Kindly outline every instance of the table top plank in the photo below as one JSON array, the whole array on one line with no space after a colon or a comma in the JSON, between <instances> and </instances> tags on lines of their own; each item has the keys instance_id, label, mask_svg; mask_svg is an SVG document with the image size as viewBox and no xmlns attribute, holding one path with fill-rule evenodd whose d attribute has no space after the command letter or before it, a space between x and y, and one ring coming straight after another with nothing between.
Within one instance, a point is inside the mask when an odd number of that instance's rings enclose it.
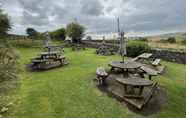
<instances>
[{"instance_id":1,"label":"table top plank","mask_svg":"<svg viewBox=\"0 0 186 118\"><path fill-rule=\"evenodd\" d=\"M152 53L144 53L138 56L138 58L140 58L149 59L152 55Z\"/></svg>"},{"instance_id":2,"label":"table top plank","mask_svg":"<svg viewBox=\"0 0 186 118\"><path fill-rule=\"evenodd\" d=\"M59 54L61 52L57 51L53 51L49 52L42 52L41 55L46 55L55 54Z\"/></svg>"},{"instance_id":3,"label":"table top plank","mask_svg":"<svg viewBox=\"0 0 186 118\"><path fill-rule=\"evenodd\" d=\"M142 66L141 65L141 64L137 62L131 61L125 61L124 63L120 61L111 61L109 64L109 66L116 67L114 68L127 69L136 69Z\"/></svg>"}]
</instances>

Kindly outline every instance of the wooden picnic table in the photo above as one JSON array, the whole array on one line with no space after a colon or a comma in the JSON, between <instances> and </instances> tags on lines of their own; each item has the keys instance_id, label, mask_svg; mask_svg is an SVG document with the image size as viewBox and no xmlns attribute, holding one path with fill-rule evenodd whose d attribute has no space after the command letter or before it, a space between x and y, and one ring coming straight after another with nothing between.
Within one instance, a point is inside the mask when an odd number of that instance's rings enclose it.
<instances>
[{"instance_id":1,"label":"wooden picnic table","mask_svg":"<svg viewBox=\"0 0 186 118\"><path fill-rule=\"evenodd\" d=\"M127 61L123 62L119 61L111 61L109 64L110 67L111 65L111 70L114 70L116 68L121 69L126 76L128 76L128 70L131 69L137 69L141 67L142 65L140 63L133 61Z\"/></svg>"},{"instance_id":2,"label":"wooden picnic table","mask_svg":"<svg viewBox=\"0 0 186 118\"><path fill-rule=\"evenodd\" d=\"M124 97L131 97L140 98L143 92L144 88L144 87L151 86L153 85L153 81L147 79L137 78L116 78L116 81L121 84L123 85L124 89ZM133 91L135 87L139 88L139 92L136 96L136 94L128 94L128 86L132 87L132 89Z\"/></svg>"}]
</instances>

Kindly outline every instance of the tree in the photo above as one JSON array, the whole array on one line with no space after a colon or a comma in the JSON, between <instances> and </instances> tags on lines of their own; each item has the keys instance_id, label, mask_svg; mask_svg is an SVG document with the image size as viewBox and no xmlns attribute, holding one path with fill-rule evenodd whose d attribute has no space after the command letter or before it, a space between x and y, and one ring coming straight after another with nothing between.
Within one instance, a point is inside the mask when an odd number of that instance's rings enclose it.
<instances>
[{"instance_id":1,"label":"tree","mask_svg":"<svg viewBox=\"0 0 186 118\"><path fill-rule=\"evenodd\" d=\"M59 28L61 29L58 29L50 33L51 37L57 39L65 40L66 36L66 32L64 28Z\"/></svg>"},{"instance_id":2,"label":"tree","mask_svg":"<svg viewBox=\"0 0 186 118\"><path fill-rule=\"evenodd\" d=\"M32 39L37 38L38 33L35 29L31 28L27 28L26 31L26 32L29 38L30 37Z\"/></svg>"},{"instance_id":3,"label":"tree","mask_svg":"<svg viewBox=\"0 0 186 118\"><path fill-rule=\"evenodd\" d=\"M71 22L73 23L68 24L66 30L67 35L71 38L73 43L81 43L81 40L84 35L85 30L84 26L81 25L76 22Z\"/></svg>"},{"instance_id":4,"label":"tree","mask_svg":"<svg viewBox=\"0 0 186 118\"><path fill-rule=\"evenodd\" d=\"M0 37L5 36L7 33L11 28L10 22L8 17L6 13L5 15L1 9L0 10Z\"/></svg>"}]
</instances>

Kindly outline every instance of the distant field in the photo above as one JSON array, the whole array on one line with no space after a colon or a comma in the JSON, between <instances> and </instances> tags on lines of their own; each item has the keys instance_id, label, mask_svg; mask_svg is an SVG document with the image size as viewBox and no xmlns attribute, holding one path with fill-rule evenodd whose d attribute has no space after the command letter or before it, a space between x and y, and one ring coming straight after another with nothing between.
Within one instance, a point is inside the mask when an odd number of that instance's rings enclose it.
<instances>
[{"instance_id":1,"label":"distant field","mask_svg":"<svg viewBox=\"0 0 186 118\"><path fill-rule=\"evenodd\" d=\"M182 45L177 43L173 44L167 43L153 42L148 42L148 45L153 48L167 49L174 50L182 51L186 51L186 45Z\"/></svg>"}]
</instances>

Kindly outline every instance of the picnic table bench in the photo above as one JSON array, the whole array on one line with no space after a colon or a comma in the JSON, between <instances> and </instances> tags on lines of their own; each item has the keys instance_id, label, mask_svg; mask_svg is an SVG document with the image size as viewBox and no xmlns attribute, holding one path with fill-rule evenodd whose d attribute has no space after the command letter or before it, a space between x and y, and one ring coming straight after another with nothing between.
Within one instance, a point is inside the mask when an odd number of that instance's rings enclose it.
<instances>
[{"instance_id":1,"label":"picnic table bench","mask_svg":"<svg viewBox=\"0 0 186 118\"><path fill-rule=\"evenodd\" d=\"M149 59L152 55L152 53L144 53L140 55L139 54L138 58Z\"/></svg>"},{"instance_id":2,"label":"picnic table bench","mask_svg":"<svg viewBox=\"0 0 186 118\"><path fill-rule=\"evenodd\" d=\"M39 63L46 62L46 60L42 59L32 59L32 62L35 63Z\"/></svg>"},{"instance_id":3,"label":"picnic table bench","mask_svg":"<svg viewBox=\"0 0 186 118\"><path fill-rule=\"evenodd\" d=\"M123 85L124 89L124 97L140 98L143 97L140 95L142 95L144 87L150 86L153 85L153 82L150 80L139 78L116 78L116 81L121 84ZM128 88L128 86L132 87L132 92L134 89L135 88L139 88L139 92L136 96L133 91L131 94L129 94L127 86Z\"/></svg>"},{"instance_id":4,"label":"picnic table bench","mask_svg":"<svg viewBox=\"0 0 186 118\"><path fill-rule=\"evenodd\" d=\"M49 52L42 52L41 55L53 55L60 54L60 51L53 51Z\"/></svg>"},{"instance_id":5,"label":"picnic table bench","mask_svg":"<svg viewBox=\"0 0 186 118\"><path fill-rule=\"evenodd\" d=\"M145 66L141 66L140 69L145 73L148 75L149 75L149 80L153 79L152 78L152 76L157 76L158 74L158 72L150 68Z\"/></svg>"},{"instance_id":6,"label":"picnic table bench","mask_svg":"<svg viewBox=\"0 0 186 118\"><path fill-rule=\"evenodd\" d=\"M132 59L132 61L136 61L140 59L146 59L144 60L150 59L150 58L152 55L152 53L144 53Z\"/></svg>"},{"instance_id":7,"label":"picnic table bench","mask_svg":"<svg viewBox=\"0 0 186 118\"><path fill-rule=\"evenodd\" d=\"M144 106L148 104L155 93L155 92L157 88L157 83L156 83L151 87L150 91L146 94L146 96L141 99L137 99L133 98L134 99L128 98L127 99L125 96L124 101L132 105L138 109L141 110Z\"/></svg>"},{"instance_id":8,"label":"picnic table bench","mask_svg":"<svg viewBox=\"0 0 186 118\"><path fill-rule=\"evenodd\" d=\"M160 64L161 59L155 59L152 63L152 65L157 66Z\"/></svg>"}]
</instances>

